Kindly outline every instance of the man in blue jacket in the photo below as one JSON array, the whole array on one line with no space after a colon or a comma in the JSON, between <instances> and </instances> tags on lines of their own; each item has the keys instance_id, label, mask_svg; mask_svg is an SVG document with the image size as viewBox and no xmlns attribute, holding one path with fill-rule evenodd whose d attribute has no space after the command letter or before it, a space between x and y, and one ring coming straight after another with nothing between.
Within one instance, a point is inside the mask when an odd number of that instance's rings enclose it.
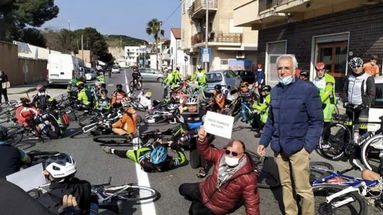
<instances>
[{"instance_id":1,"label":"man in blue jacket","mask_svg":"<svg viewBox=\"0 0 383 215\"><path fill-rule=\"evenodd\" d=\"M298 214L298 210L297 203L294 197L292 184L295 184L295 193L301 197L301 214L310 215L314 215L315 207L314 195L309 180L310 173L309 164L309 155L314 149L318 143L322 132L323 122L323 116L321 103L318 90L312 83L300 80L295 78L295 70L298 65L297 61L294 55L282 55L277 60L277 68L279 84L274 87L271 92L271 100L268 119L263 129L264 133L261 137L260 144L257 149L257 153L263 156L266 154L265 148L271 143L279 173L281 184L283 188L283 199L285 210L284 214L289 215L294 215Z\"/></svg>"}]
</instances>

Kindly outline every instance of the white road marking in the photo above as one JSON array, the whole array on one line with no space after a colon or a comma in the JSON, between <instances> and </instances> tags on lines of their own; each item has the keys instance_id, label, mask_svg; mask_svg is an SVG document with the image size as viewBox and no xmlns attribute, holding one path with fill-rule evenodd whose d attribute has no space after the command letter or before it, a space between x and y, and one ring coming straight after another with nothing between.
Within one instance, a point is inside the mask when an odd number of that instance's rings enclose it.
<instances>
[{"instance_id":1,"label":"white road marking","mask_svg":"<svg viewBox=\"0 0 383 215\"><path fill-rule=\"evenodd\" d=\"M137 163L135 164L136 168L136 173L137 177L138 185L149 187L150 187L150 183L149 181L148 174L142 170L140 165ZM156 215L156 212L154 203L152 201L148 202L149 201L145 201L140 203L142 214L147 215ZM129 84L126 72L126 70L124 70L125 80L127 90L129 93ZM138 145L134 145L134 150L138 149Z\"/></svg>"}]
</instances>

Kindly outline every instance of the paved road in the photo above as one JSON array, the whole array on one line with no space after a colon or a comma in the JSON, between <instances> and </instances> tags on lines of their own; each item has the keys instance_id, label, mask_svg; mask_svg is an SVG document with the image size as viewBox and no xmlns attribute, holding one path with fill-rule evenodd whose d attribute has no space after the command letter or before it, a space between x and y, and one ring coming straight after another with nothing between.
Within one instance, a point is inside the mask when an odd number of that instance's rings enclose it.
<instances>
[{"instance_id":1,"label":"paved road","mask_svg":"<svg viewBox=\"0 0 383 215\"><path fill-rule=\"evenodd\" d=\"M122 159L113 155L105 154L97 144L87 135L83 135L73 139L65 138L51 141L44 143L40 143L33 145L23 145L23 148L30 150L34 149L47 150L55 150L71 154L78 164L77 177L87 180L94 184L106 182L111 175L112 177L112 184L133 183L144 183L146 177L134 163L126 159ZM161 194L161 198L152 205L148 204L142 205L135 204L127 205L124 214L143 214L147 215L164 214L188 214L188 209L190 205L189 201L183 199L178 192L178 188L181 183L189 182L197 182L202 181L196 177L197 170L193 170L189 165L168 172L147 174L150 185L158 190ZM282 214L280 209L281 197L281 190L277 189L273 190L259 189L261 200L261 213L267 215L271 214L276 215ZM254 137L248 126L243 124L236 125L233 134L233 138L237 138L244 141L248 150L254 152L258 144L258 139ZM108 88L110 94L113 91L114 85L118 83L125 84L124 71L120 74L113 74L112 78L108 81ZM148 83L144 82L144 88L153 92L155 100L161 98L162 89L158 83ZM223 147L228 141L217 137L213 144L219 148ZM344 169L350 166L344 162L337 162L332 164L338 169ZM313 161L324 160L314 152L311 157ZM243 207L234 213L235 215L246 214ZM79 126L74 122L68 132L72 132ZM172 126L166 125L154 127L157 129L165 129ZM268 150L268 155L272 157L272 152ZM108 211L101 214L113 214ZM137 174L141 175L138 178ZM189 157L188 153L185 154Z\"/></svg>"}]
</instances>

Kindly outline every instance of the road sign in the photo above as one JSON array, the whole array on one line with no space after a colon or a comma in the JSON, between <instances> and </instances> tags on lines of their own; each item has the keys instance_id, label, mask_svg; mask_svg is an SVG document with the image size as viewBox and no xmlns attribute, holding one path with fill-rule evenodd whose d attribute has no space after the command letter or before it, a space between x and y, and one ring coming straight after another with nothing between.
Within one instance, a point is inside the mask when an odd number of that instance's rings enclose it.
<instances>
[{"instance_id":1,"label":"road sign","mask_svg":"<svg viewBox=\"0 0 383 215\"><path fill-rule=\"evenodd\" d=\"M201 48L201 52L200 52L202 56L202 62L210 62L210 58L211 50L210 48Z\"/></svg>"}]
</instances>

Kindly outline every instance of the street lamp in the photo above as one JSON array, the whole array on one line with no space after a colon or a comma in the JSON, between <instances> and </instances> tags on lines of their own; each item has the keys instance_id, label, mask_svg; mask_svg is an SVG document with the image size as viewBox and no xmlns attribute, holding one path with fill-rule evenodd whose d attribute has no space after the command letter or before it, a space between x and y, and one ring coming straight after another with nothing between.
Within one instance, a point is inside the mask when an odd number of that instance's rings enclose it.
<instances>
[{"instance_id":1,"label":"street lamp","mask_svg":"<svg viewBox=\"0 0 383 215\"><path fill-rule=\"evenodd\" d=\"M206 16L205 31L205 51L207 51L208 47L208 28L209 20L208 22L209 16L208 10L209 6L208 1L210 0L205 0L206 10ZM208 71L208 62L205 61L205 71Z\"/></svg>"}]
</instances>

